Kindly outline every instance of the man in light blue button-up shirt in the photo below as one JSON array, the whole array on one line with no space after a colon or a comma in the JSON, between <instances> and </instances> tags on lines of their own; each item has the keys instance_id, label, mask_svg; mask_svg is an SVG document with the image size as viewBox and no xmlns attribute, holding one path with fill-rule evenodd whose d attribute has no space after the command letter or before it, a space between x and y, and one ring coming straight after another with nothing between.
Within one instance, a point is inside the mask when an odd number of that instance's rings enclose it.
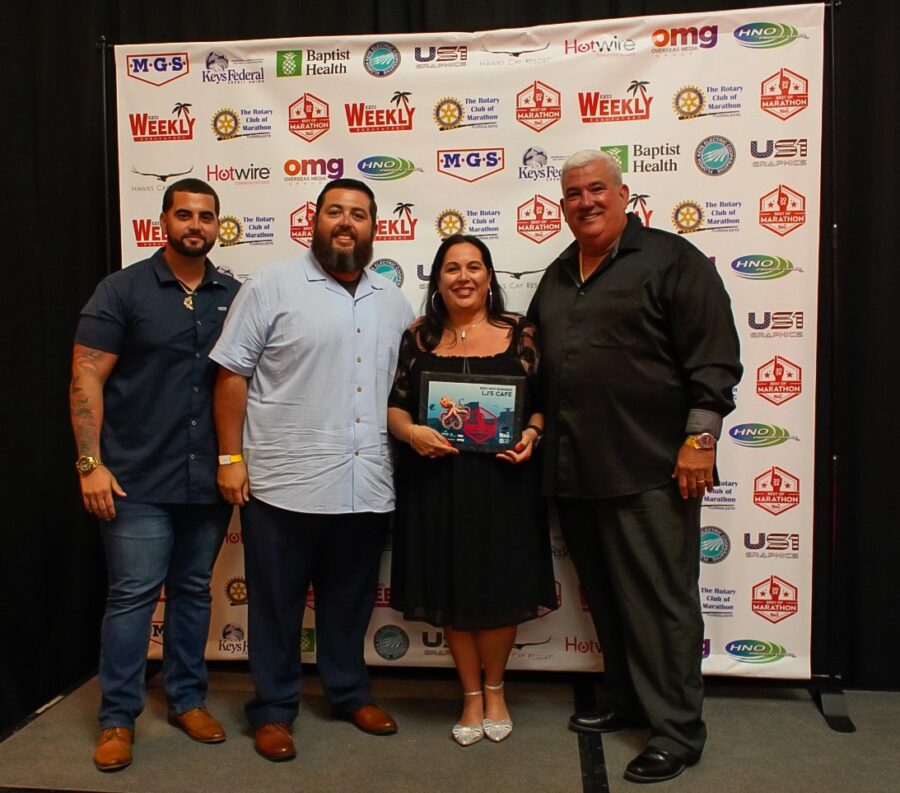
<instances>
[{"instance_id":1,"label":"man in light blue button-up shirt","mask_svg":"<svg viewBox=\"0 0 900 793\"><path fill-rule=\"evenodd\" d=\"M225 499L241 506L249 607L249 651L256 696L247 706L248 719L256 732L256 750L269 760L291 759L295 752L289 729L298 711L301 677L299 653L303 610L310 582L316 595L318 668L331 707L368 733L388 734L397 730L393 719L372 703L363 655L364 637L372 612L389 515L394 506L393 470L386 423L387 397L393 381L401 335L415 315L396 285L365 268L371 258L376 212L373 194L364 183L344 178L328 184L318 198L311 251L300 259L274 263L256 272L241 288L211 358L221 366L214 401L220 458L218 482Z\"/></svg>"}]
</instances>

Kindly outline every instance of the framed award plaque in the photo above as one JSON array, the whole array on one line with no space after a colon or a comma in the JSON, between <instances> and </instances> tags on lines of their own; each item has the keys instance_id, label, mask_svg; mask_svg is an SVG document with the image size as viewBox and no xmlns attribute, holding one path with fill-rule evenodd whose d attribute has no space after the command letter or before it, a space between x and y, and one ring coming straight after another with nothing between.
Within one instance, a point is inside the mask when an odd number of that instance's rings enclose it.
<instances>
[{"instance_id":1,"label":"framed award plaque","mask_svg":"<svg viewBox=\"0 0 900 793\"><path fill-rule=\"evenodd\" d=\"M458 374L442 372L423 372L418 422L436 430L461 451L498 453L513 447L522 435L525 376L519 376Z\"/></svg>"}]
</instances>

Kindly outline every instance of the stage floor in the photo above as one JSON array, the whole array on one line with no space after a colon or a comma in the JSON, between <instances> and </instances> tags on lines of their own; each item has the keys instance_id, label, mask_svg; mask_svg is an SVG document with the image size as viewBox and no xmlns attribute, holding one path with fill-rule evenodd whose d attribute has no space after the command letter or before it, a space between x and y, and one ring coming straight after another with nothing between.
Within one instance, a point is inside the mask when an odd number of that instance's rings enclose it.
<instances>
[{"instance_id":1,"label":"stage floor","mask_svg":"<svg viewBox=\"0 0 900 793\"><path fill-rule=\"evenodd\" d=\"M371 737L332 717L315 677L308 678L303 709L294 729L299 756L292 762L273 764L257 756L241 710L252 689L248 673L223 664L213 666L208 705L228 731L228 741L219 745L199 745L167 724L159 676L150 680L147 707L137 726L133 765L121 772L101 774L90 761L97 732L95 714L100 692L93 678L0 744L0 790L123 791L146 793L257 793L343 793L546 792L604 791L599 779L582 777L578 736L565 728L573 706L573 689L566 676L511 674L506 687L515 728L511 738L498 745L485 740L464 750L453 743L448 733L459 712L459 686L445 671L426 673L422 670L373 670L373 690L378 701L396 716L401 730L393 737ZM705 704L710 736L702 762L662 788L667 793L690 791L733 793L759 791L892 793L900 788L900 693L847 692L848 706L858 731L849 735L830 731L805 689L739 685L712 679ZM626 763L643 748L647 733L635 729L602 737L611 791L637 790L621 778Z\"/></svg>"}]
</instances>

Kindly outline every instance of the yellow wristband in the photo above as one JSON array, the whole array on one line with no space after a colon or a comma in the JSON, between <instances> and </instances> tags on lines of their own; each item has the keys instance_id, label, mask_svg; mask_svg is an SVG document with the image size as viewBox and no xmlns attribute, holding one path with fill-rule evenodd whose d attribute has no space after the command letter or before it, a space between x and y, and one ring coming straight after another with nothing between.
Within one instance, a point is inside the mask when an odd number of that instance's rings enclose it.
<instances>
[{"instance_id":1,"label":"yellow wristband","mask_svg":"<svg viewBox=\"0 0 900 793\"><path fill-rule=\"evenodd\" d=\"M237 454L229 455L218 455L218 463L221 465L227 465L238 462L242 462L243 460L242 454Z\"/></svg>"}]
</instances>

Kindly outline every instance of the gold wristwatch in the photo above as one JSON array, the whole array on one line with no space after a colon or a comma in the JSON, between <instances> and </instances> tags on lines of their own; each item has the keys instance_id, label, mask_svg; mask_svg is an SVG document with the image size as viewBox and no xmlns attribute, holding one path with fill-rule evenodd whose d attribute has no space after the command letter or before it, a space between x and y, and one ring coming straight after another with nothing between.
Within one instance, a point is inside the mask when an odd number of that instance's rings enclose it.
<instances>
[{"instance_id":1,"label":"gold wristwatch","mask_svg":"<svg viewBox=\"0 0 900 793\"><path fill-rule=\"evenodd\" d=\"M89 474L97 468L104 465L99 457L83 455L76 460L75 465L76 469L81 475L85 475Z\"/></svg>"},{"instance_id":2,"label":"gold wristwatch","mask_svg":"<svg viewBox=\"0 0 900 793\"><path fill-rule=\"evenodd\" d=\"M685 443L695 449L704 450L711 450L716 448L717 440L713 434L709 433L687 435Z\"/></svg>"}]
</instances>

